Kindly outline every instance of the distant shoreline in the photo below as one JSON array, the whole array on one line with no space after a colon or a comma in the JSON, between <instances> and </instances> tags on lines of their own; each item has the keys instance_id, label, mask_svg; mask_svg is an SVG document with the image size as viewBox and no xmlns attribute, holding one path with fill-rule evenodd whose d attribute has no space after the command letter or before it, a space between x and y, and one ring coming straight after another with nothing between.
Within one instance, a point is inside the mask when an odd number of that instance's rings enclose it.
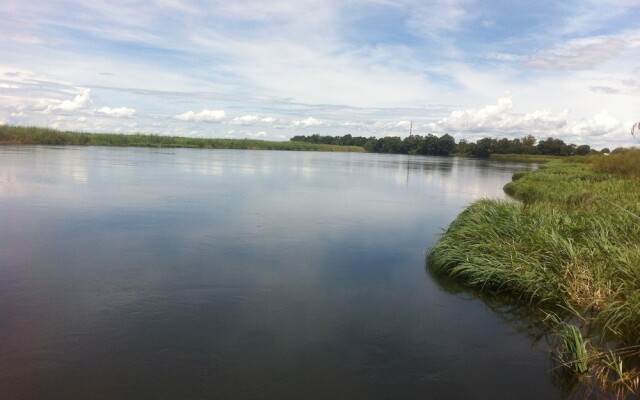
<instances>
[{"instance_id":1,"label":"distant shoreline","mask_svg":"<svg viewBox=\"0 0 640 400\"><path fill-rule=\"evenodd\" d=\"M263 150L302 151L342 152L365 152L364 148L356 146L349 146L307 143L303 142L287 141L282 142L247 139L194 138L175 136L166 136L147 134L136 134L130 135L60 131L47 128L0 125L0 145L65 145L88 146L139 147L172 148L230 149Z\"/></svg>"}]
</instances>

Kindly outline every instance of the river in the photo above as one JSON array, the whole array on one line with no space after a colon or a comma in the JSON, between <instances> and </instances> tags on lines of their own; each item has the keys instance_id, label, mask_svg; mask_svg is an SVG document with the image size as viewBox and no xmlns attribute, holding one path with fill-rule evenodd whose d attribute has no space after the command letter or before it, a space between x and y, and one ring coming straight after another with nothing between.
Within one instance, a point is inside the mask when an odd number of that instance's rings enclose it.
<instances>
[{"instance_id":1,"label":"river","mask_svg":"<svg viewBox=\"0 0 640 400\"><path fill-rule=\"evenodd\" d=\"M425 252L464 207L480 197L505 198L501 188L515 172L531 166L460 158L342 153L87 147L0 146L0 391L2 399L425 399L544 399L563 398L562 390L553 384L547 344L533 339L520 320L474 297L433 279L425 265Z\"/></svg>"}]
</instances>

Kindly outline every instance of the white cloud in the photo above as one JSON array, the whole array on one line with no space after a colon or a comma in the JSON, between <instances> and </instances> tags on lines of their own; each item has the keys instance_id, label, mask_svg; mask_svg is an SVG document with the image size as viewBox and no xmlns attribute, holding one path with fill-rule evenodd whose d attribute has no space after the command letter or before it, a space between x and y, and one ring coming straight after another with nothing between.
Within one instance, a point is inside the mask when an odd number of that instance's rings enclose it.
<instances>
[{"instance_id":1,"label":"white cloud","mask_svg":"<svg viewBox=\"0 0 640 400\"><path fill-rule=\"evenodd\" d=\"M267 136L267 132L263 131L258 131L260 132L252 133L248 133L244 134L248 137L253 138L263 138Z\"/></svg>"},{"instance_id":2,"label":"white cloud","mask_svg":"<svg viewBox=\"0 0 640 400\"><path fill-rule=\"evenodd\" d=\"M489 105L479 109L456 110L432 126L439 131L468 132L482 132L490 135L494 133L503 134L517 134L531 132L549 132L558 130L568 125L569 111L565 110L555 115L549 110L538 110L523 115L519 114L512 114L513 103L510 95L499 99L496 105Z\"/></svg>"},{"instance_id":3,"label":"white cloud","mask_svg":"<svg viewBox=\"0 0 640 400\"><path fill-rule=\"evenodd\" d=\"M307 117L309 118L298 120L293 120L290 124L294 127L300 127L304 128L313 127L324 125L324 122L313 117Z\"/></svg>"},{"instance_id":4,"label":"white cloud","mask_svg":"<svg viewBox=\"0 0 640 400\"><path fill-rule=\"evenodd\" d=\"M118 108L103 107L98 110L98 112L104 114L115 117L129 117L133 116L136 112L136 110L131 108L127 108L123 106Z\"/></svg>"},{"instance_id":5,"label":"white cloud","mask_svg":"<svg viewBox=\"0 0 640 400\"><path fill-rule=\"evenodd\" d=\"M247 115L233 118L228 124L230 125L249 126L260 126L273 124L276 121L275 118L269 117L260 117L256 115Z\"/></svg>"},{"instance_id":6,"label":"white cloud","mask_svg":"<svg viewBox=\"0 0 640 400\"><path fill-rule=\"evenodd\" d=\"M198 113L190 111L174 116L174 118L183 121L189 121L212 122L218 122L223 120L226 116L226 112L223 110L211 110L205 109Z\"/></svg>"},{"instance_id":7,"label":"white cloud","mask_svg":"<svg viewBox=\"0 0 640 400\"><path fill-rule=\"evenodd\" d=\"M240 117L236 117L228 123L231 125L251 125L256 123L259 119L259 117L255 115L247 115Z\"/></svg>"},{"instance_id":8,"label":"white cloud","mask_svg":"<svg viewBox=\"0 0 640 400\"><path fill-rule=\"evenodd\" d=\"M365 126L365 124L364 122L360 122L346 121L348 122L344 122L341 124L343 127L352 128L361 128Z\"/></svg>"},{"instance_id":9,"label":"white cloud","mask_svg":"<svg viewBox=\"0 0 640 400\"><path fill-rule=\"evenodd\" d=\"M90 92L91 90L87 88L83 88L81 93L75 96L73 100L53 101L54 104L49 104L44 108L43 113L49 113L53 111L60 111L67 112L76 111L85 107L90 103Z\"/></svg>"},{"instance_id":10,"label":"white cloud","mask_svg":"<svg viewBox=\"0 0 640 400\"><path fill-rule=\"evenodd\" d=\"M604 110L594 115L592 119L587 119L571 124L569 131L573 136L584 137L593 137L609 135L618 132L623 132L628 130L628 125L626 129L621 122Z\"/></svg>"},{"instance_id":11,"label":"white cloud","mask_svg":"<svg viewBox=\"0 0 640 400\"><path fill-rule=\"evenodd\" d=\"M370 133L386 136L397 136L404 137L409 135L412 124L411 121L405 120L399 121L380 121L361 123L363 122L352 122L344 123L343 126L353 128L351 129L357 128L357 130L367 132L366 135ZM414 129L413 133L417 133L417 122L412 125Z\"/></svg>"},{"instance_id":12,"label":"white cloud","mask_svg":"<svg viewBox=\"0 0 640 400\"><path fill-rule=\"evenodd\" d=\"M513 121L510 117L509 112L512 109L513 105L510 95L506 97L501 97L496 105L489 105L479 109L455 110L447 117L438 122L436 126L445 127L445 130L457 130L455 131L469 130L474 131L488 129L486 128L496 129L507 125L511 125Z\"/></svg>"},{"instance_id":13,"label":"white cloud","mask_svg":"<svg viewBox=\"0 0 640 400\"><path fill-rule=\"evenodd\" d=\"M569 110L564 110L559 113L553 113L549 110L539 110L524 114L518 114L512 113L513 103L510 96L499 98L497 105L489 105L479 109L456 110L446 117L435 123L427 125L432 130L438 132L447 132L474 138L507 136L512 137L529 134L540 137L546 137L551 136L572 142L608 145L598 138L607 136L619 142L625 139L628 130L627 126L605 110L599 112L588 118L572 119Z\"/></svg>"}]
</instances>

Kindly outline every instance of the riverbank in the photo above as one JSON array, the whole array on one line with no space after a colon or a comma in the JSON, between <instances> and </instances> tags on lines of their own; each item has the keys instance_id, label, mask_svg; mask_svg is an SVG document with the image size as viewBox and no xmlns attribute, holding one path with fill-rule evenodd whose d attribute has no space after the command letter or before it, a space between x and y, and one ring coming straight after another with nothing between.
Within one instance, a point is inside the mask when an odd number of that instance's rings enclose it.
<instances>
[{"instance_id":1,"label":"riverbank","mask_svg":"<svg viewBox=\"0 0 640 400\"><path fill-rule=\"evenodd\" d=\"M484 292L508 293L518 301L528 302L539 307L543 315L559 315L564 318L547 318L550 328L558 333L559 357L581 381L596 382L603 389L637 392L640 385L640 373L633 366L638 366L640 337L640 172L640 149L634 149L607 156L593 156L551 161L536 171L514 175L513 181L505 186L505 191L521 202L481 200L471 205L458 216L427 256L429 266L435 273L449 276L459 282ZM573 350L566 344L573 340ZM570 333L573 339L566 340Z\"/></svg>"},{"instance_id":2,"label":"riverbank","mask_svg":"<svg viewBox=\"0 0 640 400\"><path fill-rule=\"evenodd\" d=\"M317 144L288 141L279 142L247 139L221 139L193 138L174 136L167 136L140 134L127 135L121 134L108 134L60 131L46 128L0 125L0 145L69 145L92 146L143 147L190 148L225 149L274 150L299 151L352 152L364 152L363 147Z\"/></svg>"},{"instance_id":3,"label":"riverbank","mask_svg":"<svg viewBox=\"0 0 640 400\"><path fill-rule=\"evenodd\" d=\"M536 163L544 163L558 159L564 158L565 156L538 155L526 154L491 154L489 157L490 160L499 161L519 162Z\"/></svg>"}]
</instances>

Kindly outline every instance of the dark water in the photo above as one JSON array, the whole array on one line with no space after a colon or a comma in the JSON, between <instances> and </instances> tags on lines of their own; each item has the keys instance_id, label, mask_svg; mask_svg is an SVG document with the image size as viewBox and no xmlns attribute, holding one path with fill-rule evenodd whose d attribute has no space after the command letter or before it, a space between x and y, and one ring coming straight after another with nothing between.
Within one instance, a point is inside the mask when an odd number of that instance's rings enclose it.
<instances>
[{"instance_id":1,"label":"dark water","mask_svg":"<svg viewBox=\"0 0 640 400\"><path fill-rule=\"evenodd\" d=\"M424 264L425 252L466 204L482 196L503 197L501 189L513 172L527 166L462 159L331 153L84 148L0 147L0 399L326 399L514 399L562 398L561 390L553 386L546 343L535 343L509 313L496 312L472 296L448 291L431 277Z\"/></svg>"}]
</instances>

